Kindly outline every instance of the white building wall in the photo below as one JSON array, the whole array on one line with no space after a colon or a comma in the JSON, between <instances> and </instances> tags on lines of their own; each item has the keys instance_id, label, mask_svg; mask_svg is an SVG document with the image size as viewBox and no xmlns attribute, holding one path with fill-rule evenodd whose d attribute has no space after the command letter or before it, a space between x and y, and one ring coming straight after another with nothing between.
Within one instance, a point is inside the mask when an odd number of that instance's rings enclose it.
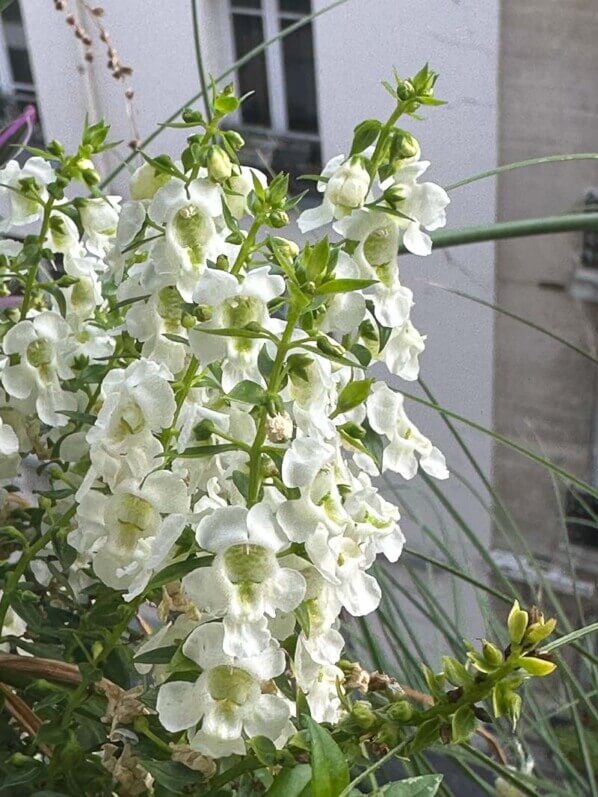
<instances>
[{"instance_id":1,"label":"white building wall","mask_svg":"<svg viewBox=\"0 0 598 797\"><path fill-rule=\"evenodd\" d=\"M405 124L421 139L424 156L433 162L429 178L444 185L497 164L497 103L499 4L496 0L351 0L319 18L315 24L316 68L323 153L325 159L346 148L354 126L362 118L387 116L391 101L379 82L391 77L393 67L406 76L416 71L427 59L441 74L436 91L449 105L425 110L426 121ZM461 289L491 301L494 287L494 251L492 245L478 245L437 253L425 260L405 256L401 265L403 282L413 288L417 304L414 314L415 325L429 336L422 372L440 403L483 425L491 426L493 342L492 313L477 305L449 295L430 283ZM133 67L137 122L142 139L198 90L189 0L104 0L106 25L123 62ZM75 146L86 110L92 119L101 114L113 123L115 137L130 140L121 85L109 76L102 53L87 70L78 45L63 17L48 4L41 11L39 0L21 0L46 136L60 138L69 146ZM228 0L206 0L201 4L203 48L208 72L220 75L232 63L232 46L228 16ZM494 221L496 207L493 181L483 181L455 192L448 212L451 227ZM489 516L455 477L443 487L485 546L490 542ZM438 415L416 407L410 412L446 451L451 469L470 477L473 473ZM490 439L464 429L464 436L483 472L490 472ZM184 135L168 129L148 149L175 152ZM313 0L314 11L324 7L329 0ZM114 165L115 155L106 155L106 169Z\"/></svg>"}]
</instances>

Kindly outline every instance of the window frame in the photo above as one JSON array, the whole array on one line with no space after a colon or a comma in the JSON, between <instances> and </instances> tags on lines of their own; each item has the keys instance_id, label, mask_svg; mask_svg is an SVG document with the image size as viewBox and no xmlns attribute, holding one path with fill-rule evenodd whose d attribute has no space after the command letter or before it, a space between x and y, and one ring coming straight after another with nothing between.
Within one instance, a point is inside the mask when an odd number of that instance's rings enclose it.
<instances>
[{"instance_id":1,"label":"window frame","mask_svg":"<svg viewBox=\"0 0 598 797\"><path fill-rule=\"evenodd\" d=\"M319 132L289 130L283 46L282 39L277 39L264 50L266 68L268 97L270 109L270 126L257 126L243 122L240 111L237 115L236 124L248 131L258 133L266 132L290 139L319 142L321 138ZM261 8L242 7L242 0L229 0L229 18L233 57L236 58L236 47L232 17L234 13L262 18L264 41L269 41L280 34L280 19L299 21L307 15L299 12L287 12L279 11L278 0L261 0ZM319 123L319 109L316 107L316 116Z\"/></svg>"}]
</instances>

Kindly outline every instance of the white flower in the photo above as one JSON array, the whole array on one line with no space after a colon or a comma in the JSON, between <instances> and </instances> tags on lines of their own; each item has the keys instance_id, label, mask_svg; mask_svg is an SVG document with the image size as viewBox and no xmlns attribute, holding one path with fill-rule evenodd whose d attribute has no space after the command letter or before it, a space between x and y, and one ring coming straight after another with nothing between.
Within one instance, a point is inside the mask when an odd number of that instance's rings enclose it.
<instances>
[{"instance_id":1,"label":"white flower","mask_svg":"<svg viewBox=\"0 0 598 797\"><path fill-rule=\"evenodd\" d=\"M298 219L298 225L302 233L307 232L329 223L335 218L340 218L363 206L368 197L370 182L370 176L361 157L356 157L346 160L344 155L340 155L327 162L320 175L328 180L320 180L317 185L318 191L325 193L321 206L305 210Z\"/></svg>"},{"instance_id":2,"label":"white flower","mask_svg":"<svg viewBox=\"0 0 598 797\"><path fill-rule=\"evenodd\" d=\"M230 655L257 655L269 646L271 637L266 617L275 617L277 611L290 612L300 604L304 597L306 585L303 576L293 569L281 567L275 555L288 547L288 543L277 526L268 507L262 503L249 508L229 506L217 509L202 518L197 528L197 540L201 547L216 554L213 566L208 570L195 570L183 579L183 589L198 608L212 615L224 618L224 651Z\"/></svg>"},{"instance_id":3,"label":"white flower","mask_svg":"<svg viewBox=\"0 0 598 797\"><path fill-rule=\"evenodd\" d=\"M403 406L404 400L402 395L392 390L385 383L378 383L373 387L367 402L367 415L372 429L388 438L389 444L385 447L383 455L383 469L397 472L406 479L415 477L419 465L427 474L439 479L446 479L449 475L444 456L408 419Z\"/></svg>"},{"instance_id":4,"label":"white flower","mask_svg":"<svg viewBox=\"0 0 598 797\"><path fill-rule=\"evenodd\" d=\"M380 601L381 591L376 579L365 572L370 563L361 545L349 535L330 536L328 531L324 525L320 525L305 543L306 551L314 565L322 575L334 588L339 601L352 616L362 616L368 614L376 609Z\"/></svg>"},{"instance_id":5,"label":"white flower","mask_svg":"<svg viewBox=\"0 0 598 797\"><path fill-rule=\"evenodd\" d=\"M47 186L55 177L53 170L49 163L41 157L32 157L27 160L22 168L16 160L10 160L0 171L0 199L7 205L7 209L3 211L4 218L0 221L0 230L4 231L13 226L23 226L41 219L43 212L43 204L48 198ZM33 184L33 194L37 194L41 203L32 196L29 190L24 190L22 181Z\"/></svg>"},{"instance_id":6,"label":"white flower","mask_svg":"<svg viewBox=\"0 0 598 797\"><path fill-rule=\"evenodd\" d=\"M321 324L323 331L332 331L344 334L354 332L359 326L365 315L366 305L364 296L358 291L346 291L333 295L327 306L325 315ZM358 279L362 277L360 271L354 260L342 250L339 254L334 276L335 279Z\"/></svg>"},{"instance_id":7,"label":"white flower","mask_svg":"<svg viewBox=\"0 0 598 797\"><path fill-rule=\"evenodd\" d=\"M373 563L378 553L384 554L389 561L396 562L400 556L405 542L405 538L398 524L400 517L399 509L393 504L385 500L372 485L368 475L364 473L360 473L358 478L353 482L353 489L346 498L344 506L353 523L351 534L360 544L364 551L367 561Z\"/></svg>"},{"instance_id":8,"label":"white flower","mask_svg":"<svg viewBox=\"0 0 598 797\"><path fill-rule=\"evenodd\" d=\"M79 213L88 249L92 253L103 256L116 236L119 219L121 197L115 196L106 196L95 198L85 199L79 207Z\"/></svg>"},{"instance_id":9,"label":"white flower","mask_svg":"<svg viewBox=\"0 0 598 797\"><path fill-rule=\"evenodd\" d=\"M165 225L165 239L151 249L155 269L163 278L163 284L175 284L186 302L192 300L194 290L208 260L214 261L225 248L224 237L217 231L216 220L222 214L222 202L219 188L208 180L198 179L193 181L186 187L180 180L172 179L158 190L148 209L149 216L154 222Z\"/></svg>"},{"instance_id":10,"label":"white flower","mask_svg":"<svg viewBox=\"0 0 598 797\"><path fill-rule=\"evenodd\" d=\"M72 341L68 324L56 312L44 311L31 320L20 321L8 330L2 342L4 353L8 355L18 354L21 360L18 364L6 366L1 375L2 383L7 393L17 399L33 398L40 419L45 423L52 426L64 426L68 421L67 417L60 414L61 410L73 411L77 408L75 394L64 391L59 380L72 378L73 373L70 367Z\"/></svg>"},{"instance_id":11,"label":"white flower","mask_svg":"<svg viewBox=\"0 0 598 797\"><path fill-rule=\"evenodd\" d=\"M304 641L300 638L297 643L297 647L294 661L294 671L298 686L305 693L312 717L317 722L326 722L336 724L340 719L342 712L342 706L338 692L338 683L342 684L344 677L343 671L333 664L320 663L312 659L305 646Z\"/></svg>"},{"instance_id":12,"label":"white flower","mask_svg":"<svg viewBox=\"0 0 598 797\"><path fill-rule=\"evenodd\" d=\"M257 359L264 340L242 337L227 337L212 335L202 330L243 328L252 322L265 327L269 320L267 303L285 291L285 283L282 277L271 274L269 265L251 270L241 281L230 273L216 269L206 269L198 283L193 296L195 303L210 309L212 315L210 320L199 325L189 332L190 347L203 366L224 358L222 381L223 389L228 393L240 380L247 379L263 382L257 366Z\"/></svg>"},{"instance_id":13,"label":"white flower","mask_svg":"<svg viewBox=\"0 0 598 797\"><path fill-rule=\"evenodd\" d=\"M390 179L381 185L382 191L394 184L400 187L404 199L398 204L398 210L410 219L398 219L399 224L403 230L403 243L410 252L417 255L427 255L431 253L432 245L431 239L423 230L431 231L443 227L446 223L445 207L450 203L450 198L444 189L437 185L429 182L418 184L417 179L426 171L430 164L428 161L416 161L401 166Z\"/></svg>"},{"instance_id":14,"label":"white flower","mask_svg":"<svg viewBox=\"0 0 598 797\"><path fill-rule=\"evenodd\" d=\"M381 324L390 327L401 326L408 318L413 302L412 292L399 283L398 248L400 237L399 221L394 217L380 212L363 209L335 223L335 230L350 240L359 242L353 256L360 269L360 278L378 280L366 292L373 302L376 317Z\"/></svg>"},{"instance_id":15,"label":"white flower","mask_svg":"<svg viewBox=\"0 0 598 797\"><path fill-rule=\"evenodd\" d=\"M125 369L114 369L107 374L102 383L101 392L103 402L94 425L87 434L92 467L78 493L79 499L99 475L111 487L124 475L141 477L154 466L162 448L159 442L152 434L170 426L173 422L176 404L173 391L168 381L169 374L155 362L141 359L132 363Z\"/></svg>"},{"instance_id":16,"label":"white flower","mask_svg":"<svg viewBox=\"0 0 598 797\"><path fill-rule=\"evenodd\" d=\"M125 322L128 331L135 339L143 343L142 356L162 364L173 374L179 373L184 368L187 348L183 343L170 339L165 335L187 336L187 330L182 326L183 300L175 286L166 286L157 293L151 296L147 302L137 301L129 307L126 315ZM143 289L137 288L138 294L143 294Z\"/></svg>"},{"instance_id":17,"label":"white flower","mask_svg":"<svg viewBox=\"0 0 598 797\"><path fill-rule=\"evenodd\" d=\"M56 210L50 214L49 226L44 245L53 252L63 254L66 259L80 257L84 257L84 251L79 239L79 232L75 223L69 216Z\"/></svg>"},{"instance_id":18,"label":"white flower","mask_svg":"<svg viewBox=\"0 0 598 797\"><path fill-rule=\"evenodd\" d=\"M189 731L191 747L215 758L237 753L245 753L244 735L248 737L263 735L276 742L289 724L290 710L285 700L276 694L261 694L261 684L283 673L285 662L284 655L274 640L260 656L248 657L232 657L223 652L224 628L218 622L197 627L186 640L182 648L183 654L201 666L202 673L195 683L175 681L162 685L158 694L157 709L162 725L171 732ZM200 730L193 731L201 723Z\"/></svg>"},{"instance_id":19,"label":"white flower","mask_svg":"<svg viewBox=\"0 0 598 797\"><path fill-rule=\"evenodd\" d=\"M402 326L393 330L379 358L384 362L390 372L408 381L413 381L417 379L419 374L419 355L425 350L425 336L421 335L409 320Z\"/></svg>"},{"instance_id":20,"label":"white flower","mask_svg":"<svg viewBox=\"0 0 598 797\"><path fill-rule=\"evenodd\" d=\"M77 529L69 535L69 542L78 552L90 555L96 576L111 588L128 590L125 599L130 600L142 591L154 570L162 565L185 525L189 504L186 486L180 477L168 471L154 471L141 482L132 479L120 482L109 496L92 490L84 496L77 510Z\"/></svg>"}]
</instances>

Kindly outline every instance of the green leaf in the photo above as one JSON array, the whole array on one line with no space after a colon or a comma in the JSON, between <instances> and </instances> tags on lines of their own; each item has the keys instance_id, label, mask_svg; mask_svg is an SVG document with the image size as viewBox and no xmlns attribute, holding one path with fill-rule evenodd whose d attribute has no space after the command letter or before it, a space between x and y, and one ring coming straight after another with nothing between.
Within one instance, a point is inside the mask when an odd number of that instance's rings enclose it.
<instances>
[{"instance_id":1,"label":"green leaf","mask_svg":"<svg viewBox=\"0 0 598 797\"><path fill-rule=\"evenodd\" d=\"M220 328L216 329L212 328L205 328L200 325L195 329L200 333L218 336L257 339L265 339L270 340L274 337L265 330L253 329L247 327L231 328Z\"/></svg>"},{"instance_id":2,"label":"green leaf","mask_svg":"<svg viewBox=\"0 0 598 797\"><path fill-rule=\"evenodd\" d=\"M309 764L300 764L291 769L284 769L277 775L272 784L266 793L266 797L302 797L312 777L312 771Z\"/></svg>"},{"instance_id":3,"label":"green leaf","mask_svg":"<svg viewBox=\"0 0 598 797\"><path fill-rule=\"evenodd\" d=\"M218 444L199 446L189 448L177 455L177 458L200 458L210 456L214 456L219 454L238 450L237 446L231 443L225 444Z\"/></svg>"},{"instance_id":4,"label":"green leaf","mask_svg":"<svg viewBox=\"0 0 598 797\"><path fill-rule=\"evenodd\" d=\"M354 129L354 136L352 145L350 155L354 155L364 151L375 141L379 134L381 127L381 121L373 119L371 120L365 120L358 124Z\"/></svg>"},{"instance_id":5,"label":"green leaf","mask_svg":"<svg viewBox=\"0 0 598 797\"><path fill-rule=\"evenodd\" d=\"M65 410L60 412L71 420L82 423L90 425L94 425L97 419L94 415L87 413L76 411L69 411Z\"/></svg>"},{"instance_id":6,"label":"green leaf","mask_svg":"<svg viewBox=\"0 0 598 797\"><path fill-rule=\"evenodd\" d=\"M278 752L273 742L269 738L262 735L254 737L249 741L249 745L254 752L258 760L265 766L272 766L277 763L278 756Z\"/></svg>"},{"instance_id":7,"label":"green leaf","mask_svg":"<svg viewBox=\"0 0 598 797\"><path fill-rule=\"evenodd\" d=\"M371 387L374 381L373 379L366 379L362 380L355 380L347 384L342 390L338 398L337 406L331 417L347 412L363 403L368 397L370 393Z\"/></svg>"},{"instance_id":8,"label":"green leaf","mask_svg":"<svg viewBox=\"0 0 598 797\"><path fill-rule=\"evenodd\" d=\"M309 613L306 602L302 602L299 606L295 608L294 613L301 629L305 635L306 638L309 638L311 629L311 622Z\"/></svg>"},{"instance_id":9,"label":"green leaf","mask_svg":"<svg viewBox=\"0 0 598 797\"><path fill-rule=\"evenodd\" d=\"M145 652L134 658L135 664L170 664L174 656L178 649L176 645L171 645L162 648L158 648Z\"/></svg>"},{"instance_id":10,"label":"green leaf","mask_svg":"<svg viewBox=\"0 0 598 797\"><path fill-rule=\"evenodd\" d=\"M239 491L243 497L247 500L249 484L249 475L241 471L235 470L232 475L232 480L235 486Z\"/></svg>"},{"instance_id":11,"label":"green leaf","mask_svg":"<svg viewBox=\"0 0 598 797\"><path fill-rule=\"evenodd\" d=\"M159 784L175 794L180 795L186 790L188 786L197 784L201 780L199 776L191 770L178 762L168 761L157 761L143 758L141 764L152 775Z\"/></svg>"},{"instance_id":12,"label":"green leaf","mask_svg":"<svg viewBox=\"0 0 598 797\"><path fill-rule=\"evenodd\" d=\"M316 295L324 295L338 293L351 292L367 288L379 281L375 280L357 279L343 278L331 280L321 285L316 291Z\"/></svg>"},{"instance_id":13,"label":"green leaf","mask_svg":"<svg viewBox=\"0 0 598 797\"><path fill-rule=\"evenodd\" d=\"M214 557L211 555L208 556L194 557L172 564L160 571L149 583L145 591L146 594L151 591L174 581L180 580L183 576L196 569L202 567L206 567L211 565Z\"/></svg>"},{"instance_id":14,"label":"green leaf","mask_svg":"<svg viewBox=\"0 0 598 797\"><path fill-rule=\"evenodd\" d=\"M409 778L389 785L384 792L384 797L434 797L437 793L444 776L436 774Z\"/></svg>"},{"instance_id":15,"label":"green leaf","mask_svg":"<svg viewBox=\"0 0 598 797\"><path fill-rule=\"evenodd\" d=\"M306 717L305 721L310 734L311 741L310 745L312 772L312 797L337 797L348 786L350 778L348 765L345 756L334 740L329 732L315 722L310 717Z\"/></svg>"},{"instance_id":16,"label":"green leaf","mask_svg":"<svg viewBox=\"0 0 598 797\"><path fill-rule=\"evenodd\" d=\"M255 382L248 380L243 380L238 383L228 395L231 399L254 405L262 403L266 394L264 388Z\"/></svg>"},{"instance_id":17,"label":"green leaf","mask_svg":"<svg viewBox=\"0 0 598 797\"><path fill-rule=\"evenodd\" d=\"M476 718L472 709L468 706L463 706L455 712L452 718L452 728L451 739L452 743L457 744L463 743L468 741L474 732L477 724Z\"/></svg>"},{"instance_id":18,"label":"green leaf","mask_svg":"<svg viewBox=\"0 0 598 797\"><path fill-rule=\"evenodd\" d=\"M433 718L422 723L419 727L413 739L407 748L408 755L412 755L430 747L438 740L440 732L440 722L438 718Z\"/></svg>"}]
</instances>

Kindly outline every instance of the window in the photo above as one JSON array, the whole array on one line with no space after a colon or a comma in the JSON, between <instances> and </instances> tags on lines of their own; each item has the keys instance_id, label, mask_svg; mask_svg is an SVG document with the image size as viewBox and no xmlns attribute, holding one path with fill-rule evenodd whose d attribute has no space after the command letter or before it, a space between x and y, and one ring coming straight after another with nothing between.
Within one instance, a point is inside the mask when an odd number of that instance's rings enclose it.
<instances>
[{"instance_id":1,"label":"window","mask_svg":"<svg viewBox=\"0 0 598 797\"><path fill-rule=\"evenodd\" d=\"M34 104L36 99L35 89L23 23L19 4L16 0L10 4L2 14L0 18L0 127L2 127L21 112L27 105ZM41 142L36 135L37 144Z\"/></svg>"},{"instance_id":2,"label":"window","mask_svg":"<svg viewBox=\"0 0 598 797\"><path fill-rule=\"evenodd\" d=\"M241 94L252 92L251 96L241 105L240 121L246 132L254 133L256 150L261 140L261 158L266 151L268 164L274 171L284 170L294 175L319 171L320 153L312 24L308 22L283 38L276 41L238 70L238 88ZM232 30L235 58L239 59L264 42L273 38L307 14L311 13L311 0L231 0Z\"/></svg>"}]
</instances>

